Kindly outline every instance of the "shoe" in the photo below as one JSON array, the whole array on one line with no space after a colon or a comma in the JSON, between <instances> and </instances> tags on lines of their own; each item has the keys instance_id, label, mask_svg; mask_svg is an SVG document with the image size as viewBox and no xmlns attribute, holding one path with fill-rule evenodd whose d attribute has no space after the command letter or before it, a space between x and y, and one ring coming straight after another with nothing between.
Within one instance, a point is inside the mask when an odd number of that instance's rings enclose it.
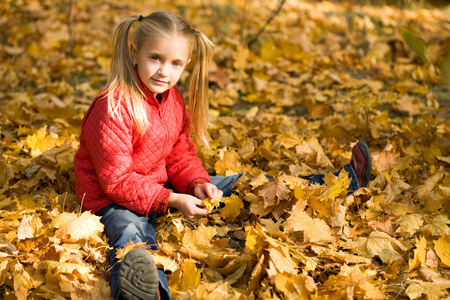
<instances>
[{"instance_id":1,"label":"shoe","mask_svg":"<svg viewBox=\"0 0 450 300\"><path fill-rule=\"evenodd\" d=\"M372 161L369 148L365 142L359 141L352 149L352 155L350 163L355 173L360 187L367 187L370 180L372 167Z\"/></svg>"},{"instance_id":2,"label":"shoe","mask_svg":"<svg viewBox=\"0 0 450 300\"><path fill-rule=\"evenodd\" d=\"M121 264L118 276L118 284L121 295L124 299L131 300L142 300L159 299L159 278L158 271L151 254L146 249L136 249L127 254Z\"/></svg>"}]
</instances>

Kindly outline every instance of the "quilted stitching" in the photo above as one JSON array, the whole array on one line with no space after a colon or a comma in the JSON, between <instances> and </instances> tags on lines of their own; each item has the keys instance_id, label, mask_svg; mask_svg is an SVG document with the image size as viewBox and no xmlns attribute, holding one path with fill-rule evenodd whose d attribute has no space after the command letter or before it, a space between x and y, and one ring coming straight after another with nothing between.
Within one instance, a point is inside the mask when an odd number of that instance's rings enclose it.
<instances>
[{"instance_id":1,"label":"quilted stitching","mask_svg":"<svg viewBox=\"0 0 450 300\"><path fill-rule=\"evenodd\" d=\"M145 216L152 211L167 213L167 204L170 191L162 186L169 181L178 192L186 194L189 184L200 177L210 183L209 175L202 166L200 159L196 157L197 150L190 138L189 130L190 126L189 116L181 93L175 86L168 91L164 100L159 104L152 94L147 90L146 108L150 124L149 128L144 136L140 137L131 124L131 120L125 106L121 107L123 122L107 117L107 100L105 91L99 95L94 101L83 120L82 129L80 137L80 147L74 158L76 179L75 184L76 194L84 209L95 212L114 202Z\"/></svg>"}]
</instances>

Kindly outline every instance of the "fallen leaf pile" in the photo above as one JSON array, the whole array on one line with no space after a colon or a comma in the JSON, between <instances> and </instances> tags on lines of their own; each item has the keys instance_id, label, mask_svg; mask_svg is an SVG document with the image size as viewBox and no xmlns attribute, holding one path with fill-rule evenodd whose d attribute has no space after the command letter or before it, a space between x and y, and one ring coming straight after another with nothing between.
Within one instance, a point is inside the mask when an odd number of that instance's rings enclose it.
<instances>
[{"instance_id":1,"label":"fallen leaf pile","mask_svg":"<svg viewBox=\"0 0 450 300\"><path fill-rule=\"evenodd\" d=\"M109 295L109 247L98 216L82 211L74 192L73 157L78 147L81 120L93 98L104 88L111 52L108 42L110 31L115 22L131 14L147 14L156 10L168 10L182 15L197 30L204 32L218 45L211 72L210 148L199 146L199 155L209 173L217 175L243 174L236 185L236 194L208 207L211 212L204 218L186 219L178 212L159 217L156 228L160 250L152 251L158 266L166 271L173 299L437 299L450 297L450 110L450 16L444 9L361 5L322 1L150 1L85 0L61 2L30 0L26 1L3 1L0 5L0 140L0 299L107 299ZM344 169L338 176L332 175L350 161L352 146L359 140L366 141L372 153L373 169L369 186L349 194L347 190L350 182ZM309 185L306 178L317 173L326 173L323 185ZM130 243L116 254L121 259L130 251L145 245ZM186 92L186 84L192 65L188 67L179 85ZM283 6L272 19L278 5Z\"/></svg>"}]
</instances>

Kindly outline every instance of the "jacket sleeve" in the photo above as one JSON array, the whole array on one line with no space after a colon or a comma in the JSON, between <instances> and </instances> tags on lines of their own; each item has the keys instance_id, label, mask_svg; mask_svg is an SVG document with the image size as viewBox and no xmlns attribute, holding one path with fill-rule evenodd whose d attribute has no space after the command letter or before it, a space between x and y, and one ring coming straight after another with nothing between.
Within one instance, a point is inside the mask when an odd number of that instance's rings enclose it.
<instances>
[{"instance_id":1,"label":"jacket sleeve","mask_svg":"<svg viewBox=\"0 0 450 300\"><path fill-rule=\"evenodd\" d=\"M196 156L197 152L197 149L190 136L190 120L188 112L185 107L183 99L182 101L183 121L182 128L177 141L174 145L172 151L166 160L167 169L170 183L175 189L181 193L193 193L193 186L195 187L194 180L196 183L201 182L211 182L209 175L202 165L201 160Z\"/></svg>"},{"instance_id":2,"label":"jacket sleeve","mask_svg":"<svg viewBox=\"0 0 450 300\"><path fill-rule=\"evenodd\" d=\"M171 191L163 187L151 174L145 175L133 171L133 162L132 158L133 148L133 130L129 116L123 107L122 110L122 121L116 118L109 117L107 113L107 100L104 98L98 100L92 109L88 118L84 120L83 128L85 136L86 144L92 159L100 185L105 194L114 202L129 209L134 211L139 214L147 216L150 211L157 211L163 213L167 212L168 199L170 195Z\"/></svg>"}]
</instances>

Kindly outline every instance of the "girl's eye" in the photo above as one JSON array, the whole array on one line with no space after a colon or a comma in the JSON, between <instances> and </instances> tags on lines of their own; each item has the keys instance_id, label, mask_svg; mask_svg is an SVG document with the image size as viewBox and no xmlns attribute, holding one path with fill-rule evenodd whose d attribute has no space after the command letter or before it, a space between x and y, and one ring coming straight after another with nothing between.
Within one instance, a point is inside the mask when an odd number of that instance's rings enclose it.
<instances>
[{"instance_id":1,"label":"girl's eye","mask_svg":"<svg viewBox=\"0 0 450 300\"><path fill-rule=\"evenodd\" d=\"M153 55L155 56L151 56L151 59L157 61L160 59L159 56Z\"/></svg>"},{"instance_id":2,"label":"girl's eye","mask_svg":"<svg viewBox=\"0 0 450 300\"><path fill-rule=\"evenodd\" d=\"M180 67L182 64L179 62L175 62L172 64L176 67Z\"/></svg>"}]
</instances>

